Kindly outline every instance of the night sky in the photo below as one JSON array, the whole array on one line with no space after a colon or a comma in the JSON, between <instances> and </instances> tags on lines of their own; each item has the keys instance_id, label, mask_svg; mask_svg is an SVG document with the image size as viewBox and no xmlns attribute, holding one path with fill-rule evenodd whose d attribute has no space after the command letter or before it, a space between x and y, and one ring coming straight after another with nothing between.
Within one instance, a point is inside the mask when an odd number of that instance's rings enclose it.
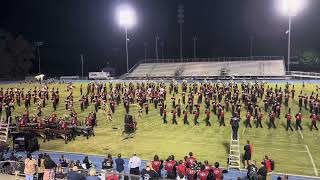
<instances>
[{"instance_id":1,"label":"night sky","mask_svg":"<svg viewBox=\"0 0 320 180\"><path fill-rule=\"evenodd\" d=\"M41 57L43 73L51 75L72 75L81 73L80 54L85 54L85 71L98 71L109 62L111 66L116 67L118 74L125 72L125 38L124 29L118 25L115 15L117 6L124 3L131 5L136 11L137 17L137 24L129 30L129 55L130 67L138 61L144 58L144 43L147 42L147 58L155 58L155 36L160 36L159 47L159 58L179 58L179 26L177 22L177 8L179 4L184 5L185 15L183 27L183 57L193 57L193 36L197 35L197 57L246 56L250 56L250 36L254 36L254 47L253 56L275 55L286 56L287 50L287 37L285 33L288 27L288 17L284 15L276 8L279 0L154 0L133 0L127 1L113 0L8 0L1 3L0 14L0 28L10 32L20 33L29 41L42 41L46 43L41 48ZM292 31L292 44L293 54L309 49L320 50L320 0L306 0L307 4L303 11L293 18ZM37 60L31 73L37 72Z\"/></svg>"}]
</instances>

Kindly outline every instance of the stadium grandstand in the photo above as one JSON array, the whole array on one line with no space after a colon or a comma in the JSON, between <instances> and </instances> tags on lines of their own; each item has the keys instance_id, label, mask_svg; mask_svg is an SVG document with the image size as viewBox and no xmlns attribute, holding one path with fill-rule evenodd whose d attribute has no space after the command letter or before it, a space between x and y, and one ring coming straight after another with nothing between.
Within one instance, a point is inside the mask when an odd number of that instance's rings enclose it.
<instances>
[{"instance_id":1,"label":"stadium grandstand","mask_svg":"<svg viewBox=\"0 0 320 180\"><path fill-rule=\"evenodd\" d=\"M139 79L143 78L154 79L174 78L179 79L227 79L231 78L238 79L253 79L251 78L260 79L284 79L286 73L285 72L284 57L278 56L264 56L260 57L234 57L212 58L182 59L184 60L176 59L162 59L156 60L152 59L139 61L129 72L128 74L124 76L127 79Z\"/></svg>"}]
</instances>

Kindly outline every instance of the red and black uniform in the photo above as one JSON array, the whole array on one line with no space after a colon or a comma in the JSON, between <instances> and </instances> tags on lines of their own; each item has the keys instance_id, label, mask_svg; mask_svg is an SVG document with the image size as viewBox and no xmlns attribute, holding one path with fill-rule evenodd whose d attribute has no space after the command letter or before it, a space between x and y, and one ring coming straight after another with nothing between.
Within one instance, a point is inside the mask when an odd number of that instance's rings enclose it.
<instances>
[{"instance_id":1,"label":"red and black uniform","mask_svg":"<svg viewBox=\"0 0 320 180\"><path fill-rule=\"evenodd\" d=\"M184 174L182 175L186 175L186 166L183 164L179 164L176 168L177 175Z\"/></svg>"},{"instance_id":2,"label":"red and black uniform","mask_svg":"<svg viewBox=\"0 0 320 180\"><path fill-rule=\"evenodd\" d=\"M205 170L201 170L198 172L198 176L200 180L206 180L209 173L209 171Z\"/></svg>"},{"instance_id":3,"label":"red and black uniform","mask_svg":"<svg viewBox=\"0 0 320 180\"><path fill-rule=\"evenodd\" d=\"M246 120L245 127L248 128L248 127L252 128L251 124L250 120L251 122L251 115L249 111L246 115Z\"/></svg>"},{"instance_id":4,"label":"red and black uniform","mask_svg":"<svg viewBox=\"0 0 320 180\"><path fill-rule=\"evenodd\" d=\"M166 124L167 124L167 112L168 111L164 110L163 115L163 123Z\"/></svg>"},{"instance_id":5,"label":"red and black uniform","mask_svg":"<svg viewBox=\"0 0 320 180\"><path fill-rule=\"evenodd\" d=\"M271 113L270 111L269 118L270 122L269 123L269 129L272 128L276 128L275 123L275 119L276 115L274 111L272 111Z\"/></svg>"},{"instance_id":6,"label":"red and black uniform","mask_svg":"<svg viewBox=\"0 0 320 180\"><path fill-rule=\"evenodd\" d=\"M214 178L216 180L221 180L222 178L221 179L222 175L222 172L220 168L213 168L213 172Z\"/></svg>"},{"instance_id":7,"label":"red and black uniform","mask_svg":"<svg viewBox=\"0 0 320 180\"><path fill-rule=\"evenodd\" d=\"M291 125L291 121L292 117L290 113L288 113L285 115L286 121L287 119L287 125L286 130L287 132L290 127L291 131L293 131L293 129Z\"/></svg>"},{"instance_id":8,"label":"red and black uniform","mask_svg":"<svg viewBox=\"0 0 320 180\"><path fill-rule=\"evenodd\" d=\"M151 161L152 168L160 175L161 170L162 166L162 162L160 161L153 161L155 160Z\"/></svg>"},{"instance_id":9,"label":"red and black uniform","mask_svg":"<svg viewBox=\"0 0 320 180\"><path fill-rule=\"evenodd\" d=\"M173 124L177 124L176 125L178 124L176 120L176 116L177 112L174 110L172 113L173 117L172 121L173 119Z\"/></svg>"},{"instance_id":10,"label":"red and black uniform","mask_svg":"<svg viewBox=\"0 0 320 180\"><path fill-rule=\"evenodd\" d=\"M195 166L197 161L195 160L197 159L192 156L189 156L186 160L186 166L189 167L194 167Z\"/></svg>"},{"instance_id":11,"label":"red and black uniform","mask_svg":"<svg viewBox=\"0 0 320 180\"><path fill-rule=\"evenodd\" d=\"M205 119L206 123L206 126L211 126L210 119L210 110L206 110L205 115L206 113L206 121Z\"/></svg>"},{"instance_id":12,"label":"red and black uniform","mask_svg":"<svg viewBox=\"0 0 320 180\"><path fill-rule=\"evenodd\" d=\"M301 127L302 115L300 111L299 114L298 112L295 116L296 120L296 129L297 131L300 127L300 130L303 130L302 125Z\"/></svg>"},{"instance_id":13,"label":"red and black uniform","mask_svg":"<svg viewBox=\"0 0 320 180\"><path fill-rule=\"evenodd\" d=\"M186 111L184 111L184 124L188 124L189 126L188 117L188 112Z\"/></svg>"},{"instance_id":14,"label":"red and black uniform","mask_svg":"<svg viewBox=\"0 0 320 180\"><path fill-rule=\"evenodd\" d=\"M256 128L260 127L263 128L262 125L263 113L260 111L257 118L256 124Z\"/></svg>"},{"instance_id":15,"label":"red and black uniform","mask_svg":"<svg viewBox=\"0 0 320 180\"><path fill-rule=\"evenodd\" d=\"M65 130L65 129L69 128L68 127L67 123L63 120L61 123L61 129Z\"/></svg>"},{"instance_id":16,"label":"red and black uniform","mask_svg":"<svg viewBox=\"0 0 320 180\"><path fill-rule=\"evenodd\" d=\"M172 160L168 161L165 163L165 169L167 172L167 178L170 178L171 179L176 177L176 170L175 172L176 166L175 168L176 164L176 161Z\"/></svg>"},{"instance_id":17,"label":"red and black uniform","mask_svg":"<svg viewBox=\"0 0 320 180\"><path fill-rule=\"evenodd\" d=\"M186 171L186 175L188 180L193 180L197 179L196 175L197 171L192 168L187 168Z\"/></svg>"},{"instance_id":18,"label":"red and black uniform","mask_svg":"<svg viewBox=\"0 0 320 180\"><path fill-rule=\"evenodd\" d=\"M311 127L310 129L312 132L313 126L317 131L318 129L316 124L318 120L318 116L314 113L310 116L311 120Z\"/></svg>"},{"instance_id":19,"label":"red and black uniform","mask_svg":"<svg viewBox=\"0 0 320 180\"><path fill-rule=\"evenodd\" d=\"M223 109L222 109L220 113L220 116L219 123L221 127L222 125L225 126L225 117L224 119L225 113Z\"/></svg>"},{"instance_id":20,"label":"red and black uniform","mask_svg":"<svg viewBox=\"0 0 320 180\"><path fill-rule=\"evenodd\" d=\"M195 115L194 120L194 125L199 125L198 119L199 117L199 111L194 112Z\"/></svg>"}]
</instances>

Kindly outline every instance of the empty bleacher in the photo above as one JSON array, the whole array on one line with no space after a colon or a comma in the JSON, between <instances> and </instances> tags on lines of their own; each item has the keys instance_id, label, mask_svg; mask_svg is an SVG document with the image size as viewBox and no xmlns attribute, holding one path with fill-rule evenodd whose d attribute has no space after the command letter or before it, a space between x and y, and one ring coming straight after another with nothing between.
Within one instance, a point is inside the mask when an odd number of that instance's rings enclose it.
<instances>
[{"instance_id":1,"label":"empty bleacher","mask_svg":"<svg viewBox=\"0 0 320 180\"><path fill-rule=\"evenodd\" d=\"M212 78L217 77L225 76L234 77L281 77L285 76L285 70L283 58L277 58L279 59L261 60L242 60L244 59L238 60L237 59L230 61L219 61L203 62L199 61L189 62L163 62L157 63L145 61L143 62L139 62L130 72L126 77L127 79L134 78L173 78L171 77L180 78L198 78L205 77L203 78L212 77Z\"/></svg>"}]
</instances>

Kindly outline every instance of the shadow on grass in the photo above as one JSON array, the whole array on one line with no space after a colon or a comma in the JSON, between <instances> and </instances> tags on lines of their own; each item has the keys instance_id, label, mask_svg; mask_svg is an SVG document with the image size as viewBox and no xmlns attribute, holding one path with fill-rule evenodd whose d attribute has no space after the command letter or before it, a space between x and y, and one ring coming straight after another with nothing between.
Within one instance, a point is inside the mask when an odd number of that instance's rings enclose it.
<instances>
[{"instance_id":1,"label":"shadow on grass","mask_svg":"<svg viewBox=\"0 0 320 180\"><path fill-rule=\"evenodd\" d=\"M230 142L225 141L224 140L223 145L228 155L230 152Z\"/></svg>"}]
</instances>

